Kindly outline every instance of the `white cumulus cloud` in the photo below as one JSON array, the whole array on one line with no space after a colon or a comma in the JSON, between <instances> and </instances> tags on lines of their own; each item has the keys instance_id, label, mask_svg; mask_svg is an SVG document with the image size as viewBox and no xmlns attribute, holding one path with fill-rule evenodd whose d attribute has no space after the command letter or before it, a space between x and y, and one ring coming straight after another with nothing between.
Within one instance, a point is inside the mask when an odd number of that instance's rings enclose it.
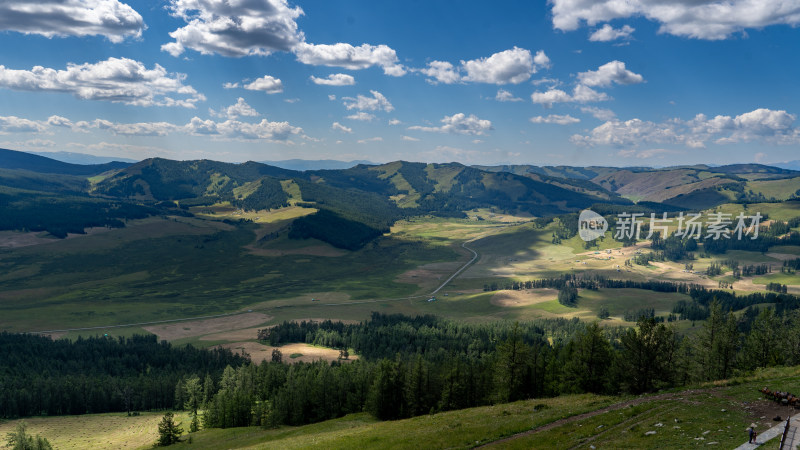
<instances>
[{"instance_id":1,"label":"white cumulus cloud","mask_svg":"<svg viewBox=\"0 0 800 450\"><path fill-rule=\"evenodd\" d=\"M595 119L606 121L610 120L616 117L616 114L612 110L608 109L590 106L580 107L581 112L592 115Z\"/></svg>"},{"instance_id":2,"label":"white cumulus cloud","mask_svg":"<svg viewBox=\"0 0 800 450\"><path fill-rule=\"evenodd\" d=\"M440 83L447 84L457 83L461 81L461 76L456 68L450 62L434 60L428 63L426 68L418 70L419 72L429 77L427 81L432 84Z\"/></svg>"},{"instance_id":3,"label":"white cumulus cloud","mask_svg":"<svg viewBox=\"0 0 800 450\"><path fill-rule=\"evenodd\" d=\"M484 135L493 128L491 121L484 119L480 119L472 114L468 116L463 113L458 113L451 116L446 116L440 121L444 124L439 127L411 126L408 130L416 130L430 132L448 133L470 135Z\"/></svg>"},{"instance_id":4,"label":"white cumulus cloud","mask_svg":"<svg viewBox=\"0 0 800 450\"><path fill-rule=\"evenodd\" d=\"M239 97L236 103L227 107L222 109L218 112L210 110L212 116L225 117L234 119L240 116L256 117L260 114L241 97Z\"/></svg>"},{"instance_id":5,"label":"white cumulus cloud","mask_svg":"<svg viewBox=\"0 0 800 450\"><path fill-rule=\"evenodd\" d=\"M318 85L337 86L347 86L355 84L355 80L353 76L339 73L340 74L331 74L324 78L313 76L310 77L310 80L314 83Z\"/></svg>"},{"instance_id":6,"label":"white cumulus cloud","mask_svg":"<svg viewBox=\"0 0 800 450\"><path fill-rule=\"evenodd\" d=\"M349 110L356 109L362 111L381 111L390 112L395 109L393 106L385 96L376 90L371 90L372 97L368 97L359 93L356 98L348 97L344 97L342 98L344 106Z\"/></svg>"},{"instance_id":7,"label":"white cumulus cloud","mask_svg":"<svg viewBox=\"0 0 800 450\"><path fill-rule=\"evenodd\" d=\"M705 148L708 142L723 144L758 141L778 145L800 145L800 128L793 126L796 116L785 111L760 108L734 117L721 115L710 118L701 113L688 121L676 118L660 122L647 121L636 118L625 121L614 119L608 121L590 131L588 135L575 135L570 139L577 144L592 145L609 145L634 148L640 145L659 144L678 144L693 148Z\"/></svg>"},{"instance_id":8,"label":"white cumulus cloud","mask_svg":"<svg viewBox=\"0 0 800 450\"><path fill-rule=\"evenodd\" d=\"M536 70L531 52L526 49L516 47L497 53L485 58L461 62L466 75L463 80L495 84L517 84L527 80Z\"/></svg>"},{"instance_id":9,"label":"white cumulus cloud","mask_svg":"<svg viewBox=\"0 0 800 450\"><path fill-rule=\"evenodd\" d=\"M49 38L57 36L103 36L115 43L121 43L124 39L141 37L142 31L145 27L142 16L130 6L117 0L58 0L12 1L0 1L0 30L13 31L28 34L38 34Z\"/></svg>"},{"instance_id":10,"label":"white cumulus cloud","mask_svg":"<svg viewBox=\"0 0 800 450\"><path fill-rule=\"evenodd\" d=\"M509 91L503 89L499 89L494 99L501 102L514 102L523 101L523 99L516 97Z\"/></svg>"},{"instance_id":11,"label":"white cumulus cloud","mask_svg":"<svg viewBox=\"0 0 800 450\"><path fill-rule=\"evenodd\" d=\"M634 28L628 25L624 25L622 28L618 29L613 28L610 24L604 24L602 27L594 31L589 37L589 41L602 42L607 42L622 39L629 39L635 30Z\"/></svg>"},{"instance_id":12,"label":"white cumulus cloud","mask_svg":"<svg viewBox=\"0 0 800 450\"><path fill-rule=\"evenodd\" d=\"M573 117L569 115L556 115L552 114L547 116L536 116L531 118L530 121L537 124L551 124L566 125L570 124L579 123L580 119Z\"/></svg>"},{"instance_id":13,"label":"white cumulus cloud","mask_svg":"<svg viewBox=\"0 0 800 450\"><path fill-rule=\"evenodd\" d=\"M534 92L531 96L533 103L540 104L548 108L557 103L566 103L570 102L583 103L606 101L610 99L608 95L604 93L596 91L584 85L578 84L573 90L572 95L560 89L553 89L543 92Z\"/></svg>"},{"instance_id":14,"label":"white cumulus cloud","mask_svg":"<svg viewBox=\"0 0 800 450\"><path fill-rule=\"evenodd\" d=\"M607 87L614 83L626 85L642 83L644 80L642 76L627 69L625 63L617 60L614 60L601 66L595 71L582 72L578 74L578 79L582 84L592 87Z\"/></svg>"},{"instance_id":15,"label":"white cumulus cloud","mask_svg":"<svg viewBox=\"0 0 800 450\"><path fill-rule=\"evenodd\" d=\"M302 136L303 130L299 127L295 127L286 122L271 122L265 119L257 123L251 123L230 119L223 122L217 122L210 120L204 120L194 116L189 123L184 126L182 131L188 134L200 136L207 136L225 139L246 140L260 140L284 142L288 140L292 135L298 135Z\"/></svg>"},{"instance_id":16,"label":"white cumulus cloud","mask_svg":"<svg viewBox=\"0 0 800 450\"><path fill-rule=\"evenodd\" d=\"M170 0L167 8L172 16L183 20L187 24L169 34L175 41L162 45L161 49L176 57L182 54L187 48L205 54L217 54L229 57L239 57L251 55L267 55L277 51L289 51L304 39L303 33L298 30L296 19L304 13L300 7L291 8L286 0L235 0L231 1L211 0Z\"/></svg>"},{"instance_id":17,"label":"white cumulus cloud","mask_svg":"<svg viewBox=\"0 0 800 450\"><path fill-rule=\"evenodd\" d=\"M253 90L262 91L268 94L274 94L283 92L283 85L281 80L273 77L269 75L266 75L260 78L259 78L248 84L244 85L244 88L248 90Z\"/></svg>"},{"instance_id":18,"label":"white cumulus cloud","mask_svg":"<svg viewBox=\"0 0 800 450\"><path fill-rule=\"evenodd\" d=\"M161 66L157 64L151 69L147 69L143 63L126 58L112 58L96 63L68 64L66 69L61 70L36 66L29 70L16 70L0 65L0 88L4 88L21 91L70 93L80 99L109 101L139 106L177 106L194 108L196 103L205 100L205 96L198 93L192 86L183 84L186 78L185 74L170 74ZM178 95L184 98L173 98Z\"/></svg>"},{"instance_id":19,"label":"white cumulus cloud","mask_svg":"<svg viewBox=\"0 0 800 450\"><path fill-rule=\"evenodd\" d=\"M362 112L357 112L357 113L346 116L347 119L353 120L364 121L369 122L377 118L376 117L376 116L372 114L361 111Z\"/></svg>"},{"instance_id":20,"label":"white cumulus cloud","mask_svg":"<svg viewBox=\"0 0 800 450\"><path fill-rule=\"evenodd\" d=\"M399 63L395 50L385 45L375 45L363 44L357 47L347 43L325 44L311 44L303 42L294 47L294 53L299 61L306 64L339 67L352 70L359 70L374 66L378 66L382 68L385 74L392 76L403 76L407 70Z\"/></svg>"},{"instance_id":21,"label":"white cumulus cloud","mask_svg":"<svg viewBox=\"0 0 800 450\"><path fill-rule=\"evenodd\" d=\"M19 132L23 133L30 132L42 132L48 129L47 123L16 117L18 116L0 116L0 134L5 134L15 132Z\"/></svg>"},{"instance_id":22,"label":"white cumulus cloud","mask_svg":"<svg viewBox=\"0 0 800 450\"><path fill-rule=\"evenodd\" d=\"M776 0L693 0L666 2L662 0L551 0L554 28L566 31L574 30L581 26L584 22L590 26L616 19L622 19L641 16L660 24L659 32L698 39L717 40L724 39L735 33L750 29L757 29L772 25L800 26L800 4L796 1Z\"/></svg>"},{"instance_id":23,"label":"white cumulus cloud","mask_svg":"<svg viewBox=\"0 0 800 450\"><path fill-rule=\"evenodd\" d=\"M518 84L527 80L541 68L549 68L552 62L542 49L533 56L529 50L517 47L493 54L487 57L464 61L460 61L460 67L449 62L435 60L428 63L426 68L415 70L428 77L427 82L434 84L440 83L451 84L463 82L475 82L501 85L508 84Z\"/></svg>"}]
</instances>

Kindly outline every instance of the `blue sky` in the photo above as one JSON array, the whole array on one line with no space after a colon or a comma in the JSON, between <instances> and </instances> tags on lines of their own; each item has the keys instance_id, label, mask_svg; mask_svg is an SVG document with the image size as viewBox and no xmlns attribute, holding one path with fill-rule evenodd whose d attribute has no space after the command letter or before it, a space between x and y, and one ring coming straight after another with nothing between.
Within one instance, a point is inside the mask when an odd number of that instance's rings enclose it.
<instances>
[{"instance_id":1,"label":"blue sky","mask_svg":"<svg viewBox=\"0 0 800 450\"><path fill-rule=\"evenodd\" d=\"M159 1L84 0L0 1L0 147L36 151L65 151L130 158L214 159L228 161L301 159L455 161L469 164L668 165L701 163L776 162L800 159L800 29L800 1L756 0L669 2L661 0L575 0L478 2L468 1L396 1L173 0Z\"/></svg>"}]
</instances>

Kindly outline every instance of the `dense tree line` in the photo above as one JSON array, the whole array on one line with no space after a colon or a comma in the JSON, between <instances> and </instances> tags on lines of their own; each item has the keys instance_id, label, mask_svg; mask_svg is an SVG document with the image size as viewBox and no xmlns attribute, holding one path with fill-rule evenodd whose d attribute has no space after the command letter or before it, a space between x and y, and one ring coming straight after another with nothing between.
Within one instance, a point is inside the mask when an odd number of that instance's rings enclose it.
<instances>
[{"instance_id":1,"label":"dense tree line","mask_svg":"<svg viewBox=\"0 0 800 450\"><path fill-rule=\"evenodd\" d=\"M800 311L750 310L739 318L714 300L708 305L709 315L698 335L690 339L678 335L674 328L651 317L640 317L635 328L604 328L574 320L544 320L522 323L465 324L429 316L414 317L374 314L371 320L356 324L321 322L284 323L260 334L270 343L303 342L352 348L361 358L350 362L284 364L279 362L246 363L229 353L174 348L151 337L124 339L97 338L70 342L23 335L0 335L0 354L8 364L2 367L0 407L4 416L98 412L106 410L126 411L126 400L136 409L185 408L194 418L189 428L212 427L299 425L338 417L353 412L369 411L378 419L393 419L447 410L570 393L639 393L727 377L759 367L800 363Z\"/></svg>"},{"instance_id":2,"label":"dense tree line","mask_svg":"<svg viewBox=\"0 0 800 450\"><path fill-rule=\"evenodd\" d=\"M578 298L578 291L576 287L572 284L568 284L559 289L557 297L558 302L564 306L573 307L577 306Z\"/></svg>"},{"instance_id":3,"label":"dense tree line","mask_svg":"<svg viewBox=\"0 0 800 450\"><path fill-rule=\"evenodd\" d=\"M204 421L206 427L296 425L329 419L353 412L368 411L381 420L396 419L439 411L568 393L641 393L703 381L725 378L762 366L800 364L800 312L777 314L770 307L752 313L749 329L741 331L742 320L714 301L709 307L710 315L697 336L690 339L677 334L673 328L650 317L640 317L636 328L605 330L596 323L577 325L569 335L549 340L539 327L531 324L495 324L468 326L430 317L416 318L374 315L372 320L358 325L324 323L283 324L263 337L284 342L296 338L301 342L346 342L330 335L349 336L350 342L361 342L352 335L356 334L368 337L362 342L377 341L358 361L288 365L272 362L227 369L218 382L218 390L206 406ZM449 338L457 335L465 342L451 346Z\"/></svg>"},{"instance_id":4,"label":"dense tree line","mask_svg":"<svg viewBox=\"0 0 800 450\"><path fill-rule=\"evenodd\" d=\"M348 220L363 223L375 229L386 230L396 221L406 216L405 212L399 208L388 198L375 193L350 189L343 189L319 183L299 179L295 180L299 187L304 201L310 202L309 206L327 209Z\"/></svg>"},{"instance_id":5,"label":"dense tree line","mask_svg":"<svg viewBox=\"0 0 800 450\"><path fill-rule=\"evenodd\" d=\"M313 238L321 240L339 248L350 250L358 250L369 242L383 234L384 230L376 229L360 222L347 219L327 209L320 209L318 212L296 219L292 224L288 237L292 239L304 239Z\"/></svg>"},{"instance_id":6,"label":"dense tree line","mask_svg":"<svg viewBox=\"0 0 800 450\"><path fill-rule=\"evenodd\" d=\"M73 341L65 340L52 341L49 337L2 332L0 339L0 418L39 415L79 414L159 409L176 407L174 394L175 386L184 375L192 373L219 375L226 366L240 366L245 359L224 350L205 351L188 346L179 348L164 342L159 343L155 336L124 338L97 337Z\"/></svg>"},{"instance_id":7,"label":"dense tree line","mask_svg":"<svg viewBox=\"0 0 800 450\"><path fill-rule=\"evenodd\" d=\"M789 260L785 260L783 263L783 267L790 269L795 271L800 270L800 258L794 258L796 259Z\"/></svg>"},{"instance_id":8,"label":"dense tree line","mask_svg":"<svg viewBox=\"0 0 800 450\"><path fill-rule=\"evenodd\" d=\"M84 233L84 228L95 227L124 227L124 220L139 219L161 212L154 208L125 202L77 196L56 196L22 193L12 195L0 193L0 230L39 231L46 231L57 237L64 238L69 233Z\"/></svg>"},{"instance_id":9,"label":"dense tree line","mask_svg":"<svg viewBox=\"0 0 800 450\"><path fill-rule=\"evenodd\" d=\"M246 210L258 210L278 208L288 205L288 196L284 191L282 186L279 180L271 177L265 177L259 183L258 187L244 199L240 201L241 207Z\"/></svg>"},{"instance_id":10,"label":"dense tree line","mask_svg":"<svg viewBox=\"0 0 800 450\"><path fill-rule=\"evenodd\" d=\"M576 274L564 274L554 277L522 281L506 281L502 286L498 283L492 284L488 290L496 290L501 288L511 290L550 288L559 290L568 285L572 285L580 289L596 290L601 288L624 289L640 289L658 292L668 292L689 293L691 289L698 286L693 284L654 280L646 280L642 281L613 279L600 275L585 276Z\"/></svg>"},{"instance_id":11,"label":"dense tree line","mask_svg":"<svg viewBox=\"0 0 800 450\"><path fill-rule=\"evenodd\" d=\"M723 290L711 290L693 285L689 292L692 301L680 300L673 308L673 313L679 316L680 320L704 320L709 316L711 302L718 302L722 308L736 311L744 309L757 304L768 303L774 304L777 313L782 313L800 309L800 297L791 294L774 292L761 293L757 292L744 295L738 295L734 292Z\"/></svg>"},{"instance_id":12,"label":"dense tree line","mask_svg":"<svg viewBox=\"0 0 800 450\"><path fill-rule=\"evenodd\" d=\"M484 324L469 324L446 320L433 315L424 315L411 317L399 314L387 315L373 312L370 320L356 324L345 324L328 320L320 322L307 321L297 322L285 322L259 332L258 338L273 347L293 342L301 342L328 347L352 349L366 359L390 358L399 353L433 355L443 349L454 352L484 354L492 351L497 342L504 340L511 334L512 325L504 322ZM529 344L536 342L544 335L565 338L582 329L585 325L577 319L542 319L524 323L517 331L520 339Z\"/></svg>"}]
</instances>

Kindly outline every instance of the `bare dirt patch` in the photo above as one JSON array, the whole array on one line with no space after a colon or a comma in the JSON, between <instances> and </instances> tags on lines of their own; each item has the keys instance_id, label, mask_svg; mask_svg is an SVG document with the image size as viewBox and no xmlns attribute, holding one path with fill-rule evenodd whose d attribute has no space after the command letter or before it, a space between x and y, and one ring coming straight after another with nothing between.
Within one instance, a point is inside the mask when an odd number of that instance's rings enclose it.
<instances>
[{"instance_id":1,"label":"bare dirt patch","mask_svg":"<svg viewBox=\"0 0 800 450\"><path fill-rule=\"evenodd\" d=\"M343 292L318 292L314 293L310 293L295 297L277 300L271 300L255 304L249 307L256 310L276 308L288 305L307 304L325 304L346 302L351 300L351 296Z\"/></svg>"},{"instance_id":2,"label":"bare dirt patch","mask_svg":"<svg viewBox=\"0 0 800 450\"><path fill-rule=\"evenodd\" d=\"M557 299L558 292L556 289L544 288L539 289L521 290L518 291L512 290L500 291L493 295L490 301L494 306L509 307L519 307L528 306Z\"/></svg>"},{"instance_id":3,"label":"bare dirt patch","mask_svg":"<svg viewBox=\"0 0 800 450\"><path fill-rule=\"evenodd\" d=\"M302 255L328 257L335 257L344 256L347 252L328 246L311 246L292 249L280 249L260 248L250 245L244 247L252 254L258 256L277 257L289 255Z\"/></svg>"},{"instance_id":4,"label":"bare dirt patch","mask_svg":"<svg viewBox=\"0 0 800 450\"><path fill-rule=\"evenodd\" d=\"M0 234L0 247L7 248L15 248L50 243L59 241L59 239L52 237L43 237L41 232L26 232L2 231Z\"/></svg>"},{"instance_id":5,"label":"bare dirt patch","mask_svg":"<svg viewBox=\"0 0 800 450\"><path fill-rule=\"evenodd\" d=\"M769 252L770 253L766 253L766 256L779 260L783 261L788 260L793 260L799 257L796 255L783 253Z\"/></svg>"},{"instance_id":6,"label":"bare dirt patch","mask_svg":"<svg viewBox=\"0 0 800 450\"><path fill-rule=\"evenodd\" d=\"M230 331L205 335L200 338L201 341L227 341L236 342L256 339L260 329L269 328L265 326L261 327L246 328Z\"/></svg>"},{"instance_id":7,"label":"bare dirt patch","mask_svg":"<svg viewBox=\"0 0 800 450\"><path fill-rule=\"evenodd\" d=\"M229 349L236 353L246 352L254 363L260 363L265 360L271 361L272 355L272 351L276 349L280 350L283 356L282 359L284 363L311 362L321 360L329 362L338 360L339 354L339 350L329 348L317 347L302 343L287 344L279 347L274 347L254 342L235 342L237 343L224 344L218 347ZM358 355L350 355L350 360L358 359ZM291 354L302 354L292 359Z\"/></svg>"},{"instance_id":8,"label":"bare dirt patch","mask_svg":"<svg viewBox=\"0 0 800 450\"><path fill-rule=\"evenodd\" d=\"M208 335L209 334L225 332L247 328L251 328L269 321L272 317L262 313L253 312L224 317L192 321L181 322L143 327L147 331L157 335L160 340L166 340L170 341L184 338Z\"/></svg>"},{"instance_id":9,"label":"bare dirt patch","mask_svg":"<svg viewBox=\"0 0 800 450\"><path fill-rule=\"evenodd\" d=\"M457 270L462 266L464 262L446 262L442 263L435 263L427 264L411 270L402 273L395 278L395 282L407 284L415 284L421 287L426 287L437 286L444 281Z\"/></svg>"}]
</instances>

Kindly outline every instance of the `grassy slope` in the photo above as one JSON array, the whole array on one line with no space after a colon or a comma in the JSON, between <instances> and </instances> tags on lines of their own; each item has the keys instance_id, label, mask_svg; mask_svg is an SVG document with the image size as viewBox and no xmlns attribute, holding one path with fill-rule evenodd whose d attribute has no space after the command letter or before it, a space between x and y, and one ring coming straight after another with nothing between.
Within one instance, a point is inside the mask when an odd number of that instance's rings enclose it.
<instances>
[{"instance_id":1,"label":"grassy slope","mask_svg":"<svg viewBox=\"0 0 800 450\"><path fill-rule=\"evenodd\" d=\"M274 430L247 428L223 430L204 430L193 435L191 444L182 444L175 448L333 448L469 448L550 424L560 419L596 410L597 415L564 421L550 430L518 438L495 445L504 448L585 448L591 445L601 448L683 448L716 442L720 448L733 448L746 441L745 428L755 421L758 431L762 432L775 424L769 419L776 414L785 415L785 411L775 404L762 399L758 390L765 385L778 389L797 391L800 386L800 367L765 370L752 376L657 396L648 396L635 399L588 395L577 395L527 401L441 413L392 422L378 422L364 414L351 415L340 419L301 427L284 427ZM635 404L605 411L607 406L629 401ZM655 436L644 435L649 431L656 431Z\"/></svg>"},{"instance_id":2,"label":"grassy slope","mask_svg":"<svg viewBox=\"0 0 800 450\"><path fill-rule=\"evenodd\" d=\"M83 327L197 316L238 310L270 299L289 298L305 293L332 291L346 292L354 299L402 297L413 294L419 288L413 284L393 281L401 272L425 263L451 261L460 257L447 246L430 246L388 238L360 251L336 257L302 254L304 242L277 241L284 253L292 243L299 247L298 254L269 257L250 253L245 247L256 240L255 225L235 227L218 222L190 219L175 221L155 219L124 229L38 246L20 248L0 254L0 264L15 270L3 274L0 283L1 312L0 329L18 331ZM264 278L265 273L275 277Z\"/></svg>"},{"instance_id":3,"label":"grassy slope","mask_svg":"<svg viewBox=\"0 0 800 450\"><path fill-rule=\"evenodd\" d=\"M789 198L800 190L800 177L774 180L761 180L748 182L745 187L746 190L751 190L756 193L761 193L767 198L774 198L780 200L784 200Z\"/></svg>"},{"instance_id":4,"label":"grassy slope","mask_svg":"<svg viewBox=\"0 0 800 450\"><path fill-rule=\"evenodd\" d=\"M38 434L48 439L54 449L122 449L151 448L158 438L157 426L163 416L163 413L143 413L139 416L127 417L125 413L110 413L108 414L94 414L75 416L37 417L24 419L28 433L34 435ZM18 420L0 422L0 443L4 444L6 434L14 430ZM185 429L191 421L187 413L177 413L176 421L183 422Z\"/></svg>"}]
</instances>

